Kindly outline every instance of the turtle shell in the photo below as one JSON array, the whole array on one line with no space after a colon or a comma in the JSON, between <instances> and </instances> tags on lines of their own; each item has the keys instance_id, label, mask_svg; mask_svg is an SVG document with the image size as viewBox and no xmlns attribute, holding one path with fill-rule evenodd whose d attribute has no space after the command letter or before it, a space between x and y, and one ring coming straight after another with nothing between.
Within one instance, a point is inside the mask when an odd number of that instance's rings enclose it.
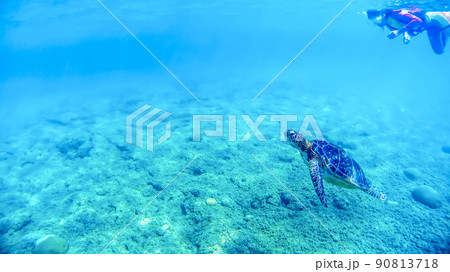
<instances>
[{"instance_id":1,"label":"turtle shell","mask_svg":"<svg viewBox=\"0 0 450 272\"><path fill-rule=\"evenodd\" d=\"M311 142L313 143L312 149L316 155L320 157L322 162L322 166L328 169L331 174L358 187L363 188L370 186L370 185L363 172L359 165L355 162L345 150L337 146L326 141L315 140Z\"/></svg>"}]
</instances>

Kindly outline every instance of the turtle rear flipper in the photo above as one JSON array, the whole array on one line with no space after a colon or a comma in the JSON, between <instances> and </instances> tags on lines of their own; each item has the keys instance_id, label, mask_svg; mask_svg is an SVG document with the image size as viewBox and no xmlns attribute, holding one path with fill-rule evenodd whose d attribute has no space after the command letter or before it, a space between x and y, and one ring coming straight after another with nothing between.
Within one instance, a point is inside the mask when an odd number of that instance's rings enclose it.
<instances>
[{"instance_id":1,"label":"turtle rear flipper","mask_svg":"<svg viewBox=\"0 0 450 272\"><path fill-rule=\"evenodd\" d=\"M319 164L317 159L311 159L309 162L309 166L311 179L313 183L315 191L319 198L322 204L326 207L328 207L327 202L327 200L325 196L323 187L322 174L320 170Z\"/></svg>"},{"instance_id":2,"label":"turtle rear flipper","mask_svg":"<svg viewBox=\"0 0 450 272\"><path fill-rule=\"evenodd\" d=\"M386 200L387 196L383 192L378 189L374 187L370 187L366 192L370 195L378 198L382 200Z\"/></svg>"}]
</instances>

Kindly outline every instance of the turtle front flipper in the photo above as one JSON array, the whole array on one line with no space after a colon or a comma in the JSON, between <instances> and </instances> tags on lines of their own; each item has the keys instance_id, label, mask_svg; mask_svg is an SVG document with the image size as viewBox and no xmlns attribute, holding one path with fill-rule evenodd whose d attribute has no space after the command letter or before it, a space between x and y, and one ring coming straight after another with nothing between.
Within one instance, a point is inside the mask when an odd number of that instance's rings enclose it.
<instances>
[{"instance_id":1,"label":"turtle front flipper","mask_svg":"<svg viewBox=\"0 0 450 272\"><path fill-rule=\"evenodd\" d=\"M319 198L322 204L326 207L328 206L327 204L327 200L325 196L323 186L322 175L319 164L317 158L314 158L309 161L309 166L311 179L313 183L315 191Z\"/></svg>"}]
</instances>

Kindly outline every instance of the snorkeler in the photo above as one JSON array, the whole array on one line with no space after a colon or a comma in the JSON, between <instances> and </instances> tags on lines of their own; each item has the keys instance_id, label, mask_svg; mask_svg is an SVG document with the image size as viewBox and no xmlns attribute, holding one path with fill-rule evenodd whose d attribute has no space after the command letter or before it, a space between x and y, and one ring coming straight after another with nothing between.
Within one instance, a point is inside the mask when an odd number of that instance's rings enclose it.
<instances>
[{"instance_id":1,"label":"snorkeler","mask_svg":"<svg viewBox=\"0 0 450 272\"><path fill-rule=\"evenodd\" d=\"M386 26L391 30L387 37L393 39L403 34L403 40L405 44L408 44L410 40L410 36L416 36L426 30L428 35L429 40L433 50L437 54L442 54L444 53L447 40L450 35L450 12L425 12L424 10L416 8L409 9L393 9L371 10L366 11L369 20L374 21L375 24L383 28Z\"/></svg>"}]
</instances>

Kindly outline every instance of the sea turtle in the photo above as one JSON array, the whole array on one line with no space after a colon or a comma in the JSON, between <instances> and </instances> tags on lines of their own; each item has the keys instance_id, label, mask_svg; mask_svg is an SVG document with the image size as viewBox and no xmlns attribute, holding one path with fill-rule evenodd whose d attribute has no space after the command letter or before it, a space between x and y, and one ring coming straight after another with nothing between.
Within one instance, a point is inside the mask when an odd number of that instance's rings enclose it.
<instances>
[{"instance_id":1,"label":"sea turtle","mask_svg":"<svg viewBox=\"0 0 450 272\"><path fill-rule=\"evenodd\" d=\"M370 182L365 176L362 169L350 156L345 150L335 145L323 140L317 140L309 141L301 134L294 130L290 129L286 131L286 136L291 145L298 149L302 156L309 166L310 174L315 190L322 204L326 207L328 206L323 187L322 178L333 184L346 188L358 188L377 198L384 200L388 197L385 194L376 188L371 186Z\"/></svg>"}]
</instances>

